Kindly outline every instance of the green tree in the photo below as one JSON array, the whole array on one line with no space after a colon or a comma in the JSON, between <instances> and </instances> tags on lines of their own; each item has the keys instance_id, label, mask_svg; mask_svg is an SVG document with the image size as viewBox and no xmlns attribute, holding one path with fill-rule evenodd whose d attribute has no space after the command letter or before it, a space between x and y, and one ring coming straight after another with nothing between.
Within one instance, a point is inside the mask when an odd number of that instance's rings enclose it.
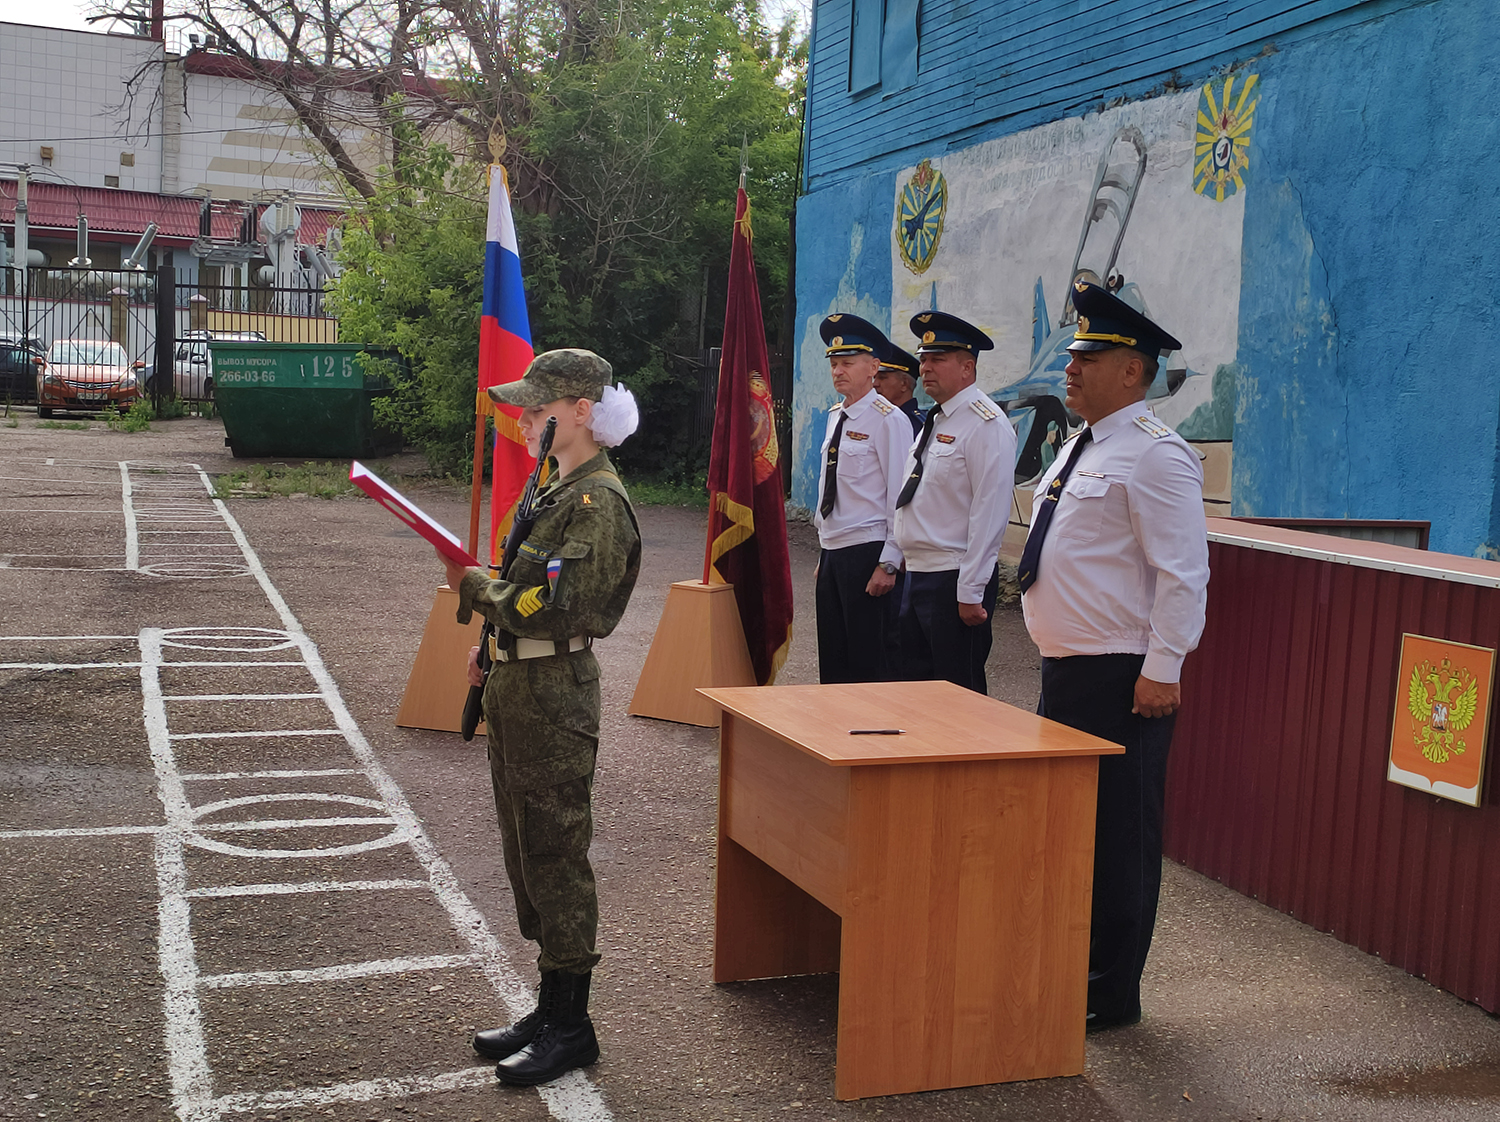
<instances>
[{"instance_id":1,"label":"green tree","mask_svg":"<svg viewBox=\"0 0 1500 1122\"><path fill-rule=\"evenodd\" d=\"M787 295L791 212L796 192L805 44L795 41L790 23L774 30L763 26L756 3L731 0L635 0L608 9L609 20L580 18L539 20L508 62L523 68L524 103L512 88L495 95L483 65L456 67L454 98L460 105L497 107L490 136L504 137L535 346L586 346L606 356L642 403L642 430L619 452L622 464L636 476L679 477L701 467L684 437L697 394L699 337L712 346L722 332L724 286L742 141L747 141L763 304L773 317ZM336 298L346 338L399 347L413 368L389 406L390 418L443 469L463 476L469 463L483 261L483 171L410 125L397 128L394 166L382 169L344 244L345 271ZM779 343L779 316L769 334Z\"/></svg>"}]
</instances>

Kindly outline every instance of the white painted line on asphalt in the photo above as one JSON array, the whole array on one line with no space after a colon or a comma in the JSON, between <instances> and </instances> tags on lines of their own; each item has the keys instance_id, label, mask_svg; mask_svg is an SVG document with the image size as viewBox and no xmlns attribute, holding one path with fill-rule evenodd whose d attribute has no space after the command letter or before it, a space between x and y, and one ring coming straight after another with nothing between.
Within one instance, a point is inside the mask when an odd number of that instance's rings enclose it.
<instances>
[{"instance_id":1,"label":"white painted line on asphalt","mask_svg":"<svg viewBox=\"0 0 1500 1122\"><path fill-rule=\"evenodd\" d=\"M54 838L69 837L100 837L130 835L153 835L161 832L164 827L158 826L120 826L112 827L68 828L19 830L0 830L0 839Z\"/></svg>"},{"instance_id":2,"label":"white painted line on asphalt","mask_svg":"<svg viewBox=\"0 0 1500 1122\"><path fill-rule=\"evenodd\" d=\"M185 740L233 739L277 737L295 737L338 736L342 735L342 730L336 729L241 731L207 732L170 734L170 739L174 741Z\"/></svg>"},{"instance_id":3,"label":"white painted line on asphalt","mask_svg":"<svg viewBox=\"0 0 1500 1122\"><path fill-rule=\"evenodd\" d=\"M118 466L121 480L122 502L125 525L126 548L125 569L132 571L139 568L139 541L133 504L132 485L127 462L120 462Z\"/></svg>"},{"instance_id":4,"label":"white painted line on asphalt","mask_svg":"<svg viewBox=\"0 0 1500 1122\"><path fill-rule=\"evenodd\" d=\"M18 477L0 476L0 481L32 483L45 482L52 486L64 483L69 485L94 486L109 487L112 491L118 489L119 484L116 471L116 478L98 480L80 479L76 478L40 480L33 476L22 476Z\"/></svg>"},{"instance_id":5,"label":"white painted line on asphalt","mask_svg":"<svg viewBox=\"0 0 1500 1122\"><path fill-rule=\"evenodd\" d=\"M273 819L207 823L201 824L198 828L201 833L236 832L249 832L271 830L288 830L322 828L338 826L393 825L394 821L390 817L378 816L356 816L352 817L312 819Z\"/></svg>"},{"instance_id":6,"label":"white painted line on asphalt","mask_svg":"<svg viewBox=\"0 0 1500 1122\"><path fill-rule=\"evenodd\" d=\"M157 780L157 794L164 807L167 825L156 839L155 862L159 891L158 924L158 964L164 983L164 1031L175 1113L184 1121L213 1118L202 1113L201 1107L212 1100L213 1086L198 990L198 972L191 928L191 905L184 894L188 887L184 850L192 825L193 811L178 774L167 733L166 712L162 703L158 672L161 653L161 629L146 629L140 634L144 725Z\"/></svg>"},{"instance_id":7,"label":"white painted line on asphalt","mask_svg":"<svg viewBox=\"0 0 1500 1122\"><path fill-rule=\"evenodd\" d=\"M134 635L24 635L20 636L0 636L0 643L11 642L75 641L94 641L107 640L137 642L138 637Z\"/></svg>"},{"instance_id":8,"label":"white painted line on asphalt","mask_svg":"<svg viewBox=\"0 0 1500 1122\"><path fill-rule=\"evenodd\" d=\"M305 662L293 660L169 660L162 663L163 668L171 669L180 668L216 668L305 667Z\"/></svg>"},{"instance_id":9,"label":"white painted line on asphalt","mask_svg":"<svg viewBox=\"0 0 1500 1122\"><path fill-rule=\"evenodd\" d=\"M236 694L170 695L164 696L163 701L171 702L211 701L218 702L262 700L296 700L321 699L321 693L267 693L265 694Z\"/></svg>"},{"instance_id":10,"label":"white painted line on asphalt","mask_svg":"<svg viewBox=\"0 0 1500 1122\"><path fill-rule=\"evenodd\" d=\"M298 769L251 771L246 772L182 773L180 778L185 781L300 778L309 777L323 777L364 774L360 769L344 768L330 768L328 769Z\"/></svg>"},{"instance_id":11,"label":"white painted line on asphalt","mask_svg":"<svg viewBox=\"0 0 1500 1122\"><path fill-rule=\"evenodd\" d=\"M385 1098L402 1099L422 1094L488 1087L495 1083L492 1064L454 1072L400 1079L378 1079L288 1091L231 1094L220 1097L215 1103L221 1110L231 1113L247 1113L255 1111L284 1111L367 1102ZM554 1116L576 1122L602 1122L610 1116L593 1116L577 1113L560 1114L554 1110Z\"/></svg>"},{"instance_id":12,"label":"white painted line on asphalt","mask_svg":"<svg viewBox=\"0 0 1500 1122\"><path fill-rule=\"evenodd\" d=\"M45 461L45 466L55 466L55 459L50 458Z\"/></svg>"},{"instance_id":13,"label":"white painted line on asphalt","mask_svg":"<svg viewBox=\"0 0 1500 1122\"><path fill-rule=\"evenodd\" d=\"M137 660L132 662L70 663L0 663L0 670L52 671L69 670L135 668L141 665Z\"/></svg>"},{"instance_id":14,"label":"white painted line on asphalt","mask_svg":"<svg viewBox=\"0 0 1500 1122\"><path fill-rule=\"evenodd\" d=\"M37 514L54 515L105 515L112 516L118 513L117 508L113 507L94 510L89 510L76 508L56 509L41 509L32 507L24 508L6 508L0 509L0 514L18 514L33 515Z\"/></svg>"},{"instance_id":15,"label":"white painted line on asphalt","mask_svg":"<svg viewBox=\"0 0 1500 1122\"><path fill-rule=\"evenodd\" d=\"M460 955L419 956L341 964L320 968L242 972L199 976L200 986L213 989L245 988L255 986L336 982L359 978L433 970L461 968L476 965L479 956L467 954Z\"/></svg>"},{"instance_id":16,"label":"white painted line on asphalt","mask_svg":"<svg viewBox=\"0 0 1500 1122\"><path fill-rule=\"evenodd\" d=\"M188 890L184 895L191 899L209 899L234 897L376 891L424 890L430 887L427 881L401 879L375 881L307 882L219 886Z\"/></svg>"}]
</instances>

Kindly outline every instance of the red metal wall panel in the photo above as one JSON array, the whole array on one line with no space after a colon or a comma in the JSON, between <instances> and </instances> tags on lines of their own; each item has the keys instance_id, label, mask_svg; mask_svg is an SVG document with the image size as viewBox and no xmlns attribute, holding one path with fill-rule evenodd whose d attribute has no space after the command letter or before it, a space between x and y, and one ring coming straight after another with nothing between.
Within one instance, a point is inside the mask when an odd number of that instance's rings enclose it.
<instances>
[{"instance_id":1,"label":"red metal wall panel","mask_svg":"<svg viewBox=\"0 0 1500 1122\"><path fill-rule=\"evenodd\" d=\"M1214 541L1210 547L1212 574L1205 637L1184 668L1184 707L1176 729L1169 777L1166 839L1168 855L1245 893L1494 1012L1500 1012L1500 822L1494 759L1486 769L1481 807L1473 808L1386 781L1391 721L1398 698L1397 668L1403 631L1500 648L1500 588ZM1409 550L1416 562L1437 563L1440 556ZM1340 545L1298 534L1334 553Z\"/></svg>"}]
</instances>

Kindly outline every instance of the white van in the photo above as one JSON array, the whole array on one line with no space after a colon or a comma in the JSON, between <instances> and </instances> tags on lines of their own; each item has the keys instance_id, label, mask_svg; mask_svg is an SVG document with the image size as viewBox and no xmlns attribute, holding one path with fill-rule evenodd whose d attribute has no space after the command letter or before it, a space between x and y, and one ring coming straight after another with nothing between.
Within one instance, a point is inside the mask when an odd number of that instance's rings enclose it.
<instances>
[{"instance_id":1,"label":"white van","mask_svg":"<svg viewBox=\"0 0 1500 1122\"><path fill-rule=\"evenodd\" d=\"M211 344L214 340L235 341L266 341L265 333L257 331L218 331L196 330L185 332L180 339L174 354L173 379L175 395L184 399L213 399Z\"/></svg>"}]
</instances>

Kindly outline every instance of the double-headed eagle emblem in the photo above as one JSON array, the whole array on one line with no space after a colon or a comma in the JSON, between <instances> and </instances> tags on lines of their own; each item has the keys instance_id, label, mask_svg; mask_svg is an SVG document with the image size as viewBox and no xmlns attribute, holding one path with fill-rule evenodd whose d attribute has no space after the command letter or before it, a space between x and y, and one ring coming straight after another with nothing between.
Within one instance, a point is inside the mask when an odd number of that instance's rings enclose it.
<instances>
[{"instance_id":1,"label":"double-headed eagle emblem","mask_svg":"<svg viewBox=\"0 0 1500 1122\"><path fill-rule=\"evenodd\" d=\"M1446 763L1452 755L1462 755L1466 749L1466 742L1457 735L1468 729L1475 717L1478 706L1478 680L1472 672L1464 668L1455 669L1450 659L1443 657L1436 667L1427 659L1414 665L1408 688L1408 709L1417 726L1415 730L1416 745L1426 759L1434 763Z\"/></svg>"}]
</instances>

